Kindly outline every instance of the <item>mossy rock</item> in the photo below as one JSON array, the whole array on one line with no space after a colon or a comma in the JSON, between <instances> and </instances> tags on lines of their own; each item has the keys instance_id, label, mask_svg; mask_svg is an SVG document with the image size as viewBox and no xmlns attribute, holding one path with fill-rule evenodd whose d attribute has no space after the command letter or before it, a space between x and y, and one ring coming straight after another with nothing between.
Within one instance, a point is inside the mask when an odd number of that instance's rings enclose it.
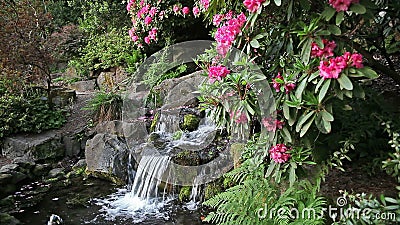
<instances>
[{"instance_id":1,"label":"mossy rock","mask_svg":"<svg viewBox=\"0 0 400 225\"><path fill-rule=\"evenodd\" d=\"M6 213L0 213L0 224L9 225L14 225L21 224L19 220L12 216Z\"/></svg>"},{"instance_id":2,"label":"mossy rock","mask_svg":"<svg viewBox=\"0 0 400 225\"><path fill-rule=\"evenodd\" d=\"M222 192L222 190L221 186L219 182L215 182L213 183L209 183L205 188L205 192L204 196L205 200L211 199L213 197Z\"/></svg>"},{"instance_id":3,"label":"mossy rock","mask_svg":"<svg viewBox=\"0 0 400 225\"><path fill-rule=\"evenodd\" d=\"M198 152L187 150L182 150L173 157L173 161L178 164L184 166L196 166L200 165L200 157L198 153Z\"/></svg>"},{"instance_id":4,"label":"mossy rock","mask_svg":"<svg viewBox=\"0 0 400 225\"><path fill-rule=\"evenodd\" d=\"M183 186L180 190L179 194L179 198L178 196L180 202L188 202L190 201L191 189L193 189L189 186Z\"/></svg>"},{"instance_id":5,"label":"mossy rock","mask_svg":"<svg viewBox=\"0 0 400 225\"><path fill-rule=\"evenodd\" d=\"M124 185L126 184L125 181L120 178L117 177L110 172L108 173L96 171L89 171L86 167L85 173L87 176L91 176L97 178L98 178L110 181L115 184L118 185Z\"/></svg>"},{"instance_id":6,"label":"mossy rock","mask_svg":"<svg viewBox=\"0 0 400 225\"><path fill-rule=\"evenodd\" d=\"M198 129L200 122L200 117L199 119L196 115L190 114L185 114L183 117L183 121L180 125L180 128L185 131L189 131L190 132Z\"/></svg>"}]
</instances>

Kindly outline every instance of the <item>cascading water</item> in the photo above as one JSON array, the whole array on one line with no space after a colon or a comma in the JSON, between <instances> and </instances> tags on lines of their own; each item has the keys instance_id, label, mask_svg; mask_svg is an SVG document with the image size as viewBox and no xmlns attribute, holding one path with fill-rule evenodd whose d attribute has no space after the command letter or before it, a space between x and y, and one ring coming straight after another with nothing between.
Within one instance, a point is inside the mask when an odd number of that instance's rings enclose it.
<instances>
[{"instance_id":1,"label":"cascading water","mask_svg":"<svg viewBox=\"0 0 400 225\"><path fill-rule=\"evenodd\" d=\"M174 175L168 167L171 160L169 153L176 148L192 151L205 148L208 144L212 142L215 136L215 126L210 120L206 118L202 120L197 130L192 132L186 132L177 140L173 140L173 133L179 129L179 120L177 115L161 114L156 130L153 134L149 136L150 141L131 150L130 161L128 166L129 172L129 183L127 188L118 190L119 191L105 199L98 200L97 203L102 206L102 211L106 213L106 219L113 220L119 217L127 218L131 220L135 223L141 222L149 218L161 218L166 220L170 219L168 209L174 197L168 191L168 184L160 191L159 187L162 180L169 182L174 179ZM186 209L193 210L197 209L200 186L194 178L190 202L186 204ZM137 154L140 153L140 160L138 164L136 172L134 172L132 167L134 158L132 154ZM150 140L155 136L157 140Z\"/></svg>"}]
</instances>

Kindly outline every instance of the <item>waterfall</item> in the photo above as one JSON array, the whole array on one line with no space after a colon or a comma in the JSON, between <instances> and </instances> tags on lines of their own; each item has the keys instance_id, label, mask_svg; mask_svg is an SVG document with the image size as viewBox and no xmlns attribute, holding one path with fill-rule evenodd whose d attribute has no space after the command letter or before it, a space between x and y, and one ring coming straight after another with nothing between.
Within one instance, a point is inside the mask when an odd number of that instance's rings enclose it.
<instances>
[{"instance_id":1,"label":"waterfall","mask_svg":"<svg viewBox=\"0 0 400 225\"><path fill-rule=\"evenodd\" d=\"M168 113L161 113L155 131L148 137L142 137L149 140L145 143L132 148L129 157L128 170L128 183L127 188L121 189L116 193L111 195L106 199L101 200L98 204L102 206L102 211L106 212L108 219L113 220L117 217L121 217L128 218L135 223L141 222L150 217L168 219L170 212L165 209L175 197L168 192L168 183L171 183L176 177L173 170L170 166L171 158L169 154L175 148L193 151L204 149L213 141L216 133L215 126L210 119L206 118L201 120L198 130L190 132L184 132L179 140L173 140L173 133L179 130L179 119L177 115L173 115ZM196 210L200 199L201 180L202 174L198 174L193 181L192 191L190 197L190 202L186 204L186 208L190 210ZM163 180L164 188L160 190L159 187ZM136 169L134 168L135 160L137 165Z\"/></svg>"}]
</instances>

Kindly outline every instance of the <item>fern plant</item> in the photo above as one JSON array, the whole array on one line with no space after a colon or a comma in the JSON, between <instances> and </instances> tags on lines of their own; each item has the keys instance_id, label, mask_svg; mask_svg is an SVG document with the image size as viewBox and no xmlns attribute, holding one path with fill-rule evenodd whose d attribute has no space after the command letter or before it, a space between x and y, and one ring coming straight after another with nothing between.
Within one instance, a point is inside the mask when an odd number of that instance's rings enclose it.
<instances>
[{"instance_id":1,"label":"fern plant","mask_svg":"<svg viewBox=\"0 0 400 225\"><path fill-rule=\"evenodd\" d=\"M285 184L278 184L268 177L264 178L264 167L261 160L253 158L247 160L238 168L224 175L238 183L238 184L204 202L203 205L216 209L205 218L205 222L211 222L215 224L224 225L240 224L241 225L249 224L253 225L262 224L324 224L324 218L319 216L326 203L325 199L316 195L317 190L308 180L302 180L292 186ZM304 215L304 212L312 213L312 215Z\"/></svg>"}]
</instances>

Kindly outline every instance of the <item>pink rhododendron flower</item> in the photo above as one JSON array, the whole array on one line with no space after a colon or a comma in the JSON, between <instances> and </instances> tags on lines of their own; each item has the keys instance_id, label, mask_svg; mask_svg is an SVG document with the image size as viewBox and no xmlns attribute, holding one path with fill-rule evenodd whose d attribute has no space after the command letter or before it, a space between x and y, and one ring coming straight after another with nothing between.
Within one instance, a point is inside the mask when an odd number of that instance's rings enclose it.
<instances>
[{"instance_id":1,"label":"pink rhododendron flower","mask_svg":"<svg viewBox=\"0 0 400 225\"><path fill-rule=\"evenodd\" d=\"M210 82L214 82L216 80L220 81L223 78L227 76L230 72L226 67L219 65L217 66L213 66L209 67L209 71L208 74L210 81Z\"/></svg>"},{"instance_id":2,"label":"pink rhododendron flower","mask_svg":"<svg viewBox=\"0 0 400 225\"><path fill-rule=\"evenodd\" d=\"M286 93L288 93L295 89L296 85L295 83L286 83L284 86L284 87L286 91Z\"/></svg>"},{"instance_id":3,"label":"pink rhododendron flower","mask_svg":"<svg viewBox=\"0 0 400 225\"><path fill-rule=\"evenodd\" d=\"M152 40L156 40L157 30L157 28L151 28L153 29L149 31L148 37Z\"/></svg>"},{"instance_id":4,"label":"pink rhododendron flower","mask_svg":"<svg viewBox=\"0 0 400 225\"><path fill-rule=\"evenodd\" d=\"M196 6L194 7L193 7L192 11L194 16L195 16L199 15L200 11L198 7Z\"/></svg>"},{"instance_id":5,"label":"pink rhododendron flower","mask_svg":"<svg viewBox=\"0 0 400 225\"><path fill-rule=\"evenodd\" d=\"M275 132L277 128L278 129L282 129L284 124L284 122L273 118L272 117L269 117L262 119L262 123L267 130L267 131L271 132Z\"/></svg>"},{"instance_id":6,"label":"pink rhododendron flower","mask_svg":"<svg viewBox=\"0 0 400 225\"><path fill-rule=\"evenodd\" d=\"M264 4L265 0L244 0L243 4L244 4L248 11L252 12L250 13L255 13L259 8L262 4L263 2Z\"/></svg>"},{"instance_id":7,"label":"pink rhododendron flower","mask_svg":"<svg viewBox=\"0 0 400 225\"><path fill-rule=\"evenodd\" d=\"M329 0L329 4L338 12L343 11L347 11L349 7L352 3L357 3L360 1L358 0Z\"/></svg>"},{"instance_id":8,"label":"pink rhododendron flower","mask_svg":"<svg viewBox=\"0 0 400 225\"><path fill-rule=\"evenodd\" d=\"M190 8L185 6L185 7L182 8L182 12L185 16L186 15L190 13Z\"/></svg>"},{"instance_id":9,"label":"pink rhododendron flower","mask_svg":"<svg viewBox=\"0 0 400 225\"><path fill-rule=\"evenodd\" d=\"M145 25L149 25L152 21L152 17L148 16L147 15L144 21Z\"/></svg>"},{"instance_id":10,"label":"pink rhododendron flower","mask_svg":"<svg viewBox=\"0 0 400 225\"><path fill-rule=\"evenodd\" d=\"M247 116L245 112L236 111L236 113L233 111L231 111L230 114L230 118L235 120L235 122L239 124L242 123L243 123L243 124L248 122Z\"/></svg>"},{"instance_id":11,"label":"pink rhododendron flower","mask_svg":"<svg viewBox=\"0 0 400 225\"><path fill-rule=\"evenodd\" d=\"M357 53L352 54L349 52L345 52L342 56L334 57L336 58L331 58L327 61L321 61L319 67L318 67L320 71L320 76L324 78L324 79L328 79L332 78L335 79L339 78L340 73L346 68L350 66L353 66L357 68L361 68L363 67L362 60L362 55L361 55Z\"/></svg>"},{"instance_id":12,"label":"pink rhododendron flower","mask_svg":"<svg viewBox=\"0 0 400 225\"><path fill-rule=\"evenodd\" d=\"M150 41L151 43L150 37L146 36L144 39L144 41L146 44L150 44Z\"/></svg>"},{"instance_id":13,"label":"pink rhododendron flower","mask_svg":"<svg viewBox=\"0 0 400 225\"><path fill-rule=\"evenodd\" d=\"M282 81L283 81L283 78L279 72L278 74L273 80L272 78L273 88L277 91L275 92L279 92L282 84L282 82L276 80L278 79Z\"/></svg>"},{"instance_id":14,"label":"pink rhododendron flower","mask_svg":"<svg viewBox=\"0 0 400 225\"><path fill-rule=\"evenodd\" d=\"M236 17L238 18L233 18L227 21L222 27L218 28L215 34L215 39L217 42L217 49L218 53L222 55L226 55L226 54L233 43L236 37L241 31L241 29L246 21L246 16L242 12L241 14Z\"/></svg>"},{"instance_id":15,"label":"pink rhododendron flower","mask_svg":"<svg viewBox=\"0 0 400 225\"><path fill-rule=\"evenodd\" d=\"M178 13L180 11L180 7L178 5L174 5L173 8L174 13Z\"/></svg>"},{"instance_id":16,"label":"pink rhododendron flower","mask_svg":"<svg viewBox=\"0 0 400 225\"><path fill-rule=\"evenodd\" d=\"M219 26L223 19L224 19L224 15L220 14L217 14L213 16L213 23L215 26Z\"/></svg>"},{"instance_id":17,"label":"pink rhododendron flower","mask_svg":"<svg viewBox=\"0 0 400 225\"><path fill-rule=\"evenodd\" d=\"M357 68L363 68L362 59L363 61L362 56L363 55L356 53L354 55L353 53L351 57L352 65L353 66Z\"/></svg>"},{"instance_id":18,"label":"pink rhododendron flower","mask_svg":"<svg viewBox=\"0 0 400 225\"><path fill-rule=\"evenodd\" d=\"M127 5L126 9L128 10L126 11L130 11L131 9L131 8L135 2L135 0L130 0Z\"/></svg>"},{"instance_id":19,"label":"pink rhododendron flower","mask_svg":"<svg viewBox=\"0 0 400 225\"><path fill-rule=\"evenodd\" d=\"M269 150L271 160L272 159L277 163L284 163L288 161L291 156L287 152L289 149L283 144L278 144L274 146L272 146Z\"/></svg>"},{"instance_id":20,"label":"pink rhododendron flower","mask_svg":"<svg viewBox=\"0 0 400 225\"><path fill-rule=\"evenodd\" d=\"M201 0L200 2L204 9L207 10L209 8L209 4L210 4L209 0Z\"/></svg>"},{"instance_id":21,"label":"pink rhododendron flower","mask_svg":"<svg viewBox=\"0 0 400 225\"><path fill-rule=\"evenodd\" d=\"M333 52L336 46L336 43L333 41L329 41L325 39L321 40L323 41L324 46L322 49L314 42L312 43L311 56L313 57L328 58L333 56L334 54Z\"/></svg>"},{"instance_id":22,"label":"pink rhododendron flower","mask_svg":"<svg viewBox=\"0 0 400 225\"><path fill-rule=\"evenodd\" d=\"M157 14L158 10L156 7L152 7L149 12L149 14L152 18L153 17Z\"/></svg>"}]
</instances>

